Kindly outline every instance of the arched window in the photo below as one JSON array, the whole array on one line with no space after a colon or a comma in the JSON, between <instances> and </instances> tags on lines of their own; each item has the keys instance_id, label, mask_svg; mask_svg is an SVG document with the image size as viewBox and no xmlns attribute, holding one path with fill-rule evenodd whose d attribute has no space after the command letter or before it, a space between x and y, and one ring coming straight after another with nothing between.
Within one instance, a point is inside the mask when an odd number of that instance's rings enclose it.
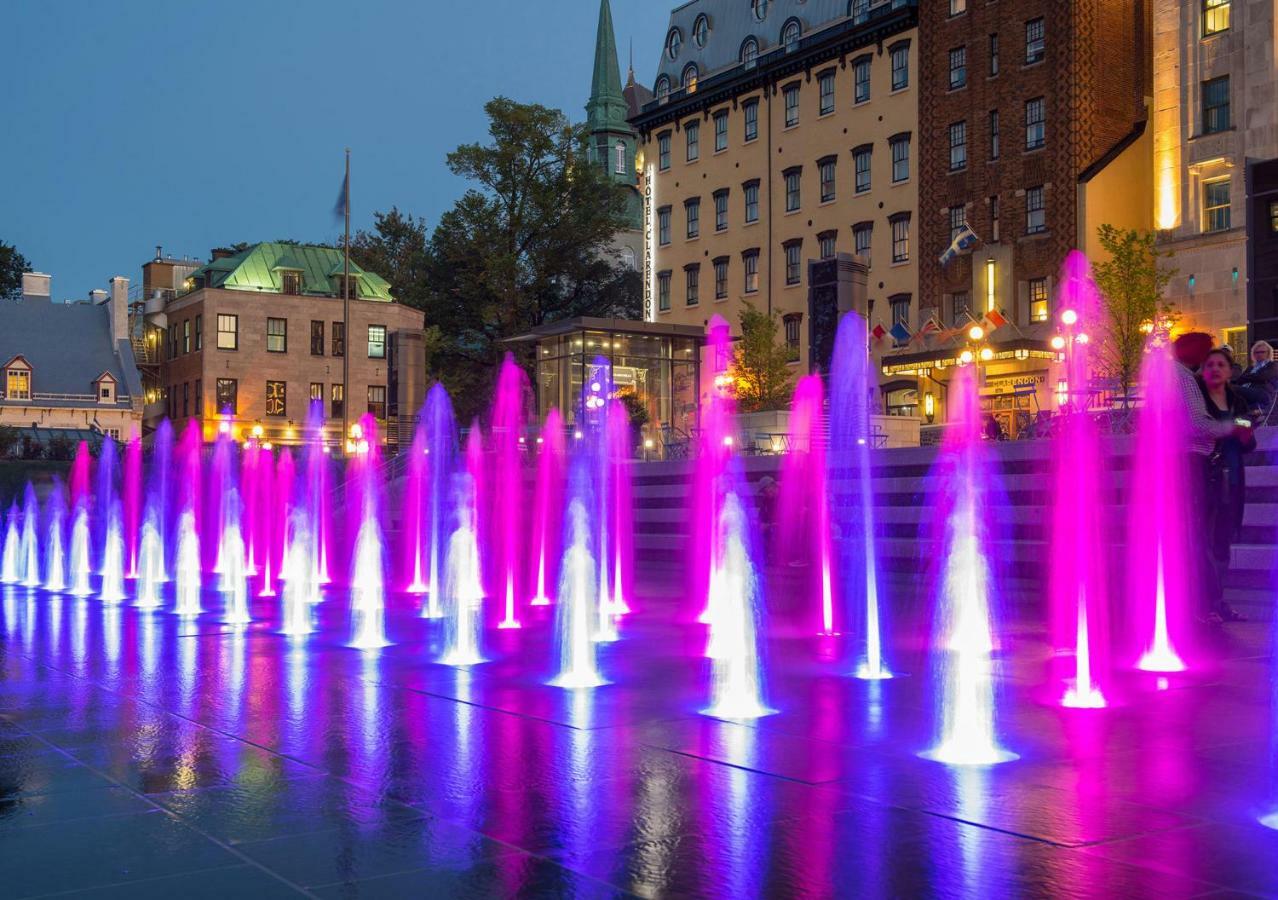
<instances>
[{"instance_id":1,"label":"arched window","mask_svg":"<svg viewBox=\"0 0 1278 900\"><path fill-rule=\"evenodd\" d=\"M706 14L701 14L696 19L692 32L694 41L698 47L704 48L708 39L709 29L709 23Z\"/></svg>"},{"instance_id":2,"label":"arched window","mask_svg":"<svg viewBox=\"0 0 1278 900\"><path fill-rule=\"evenodd\" d=\"M615 161L614 165L616 174L624 176L627 172L627 156L625 142L619 141L615 144L614 153Z\"/></svg>"},{"instance_id":3,"label":"arched window","mask_svg":"<svg viewBox=\"0 0 1278 900\"><path fill-rule=\"evenodd\" d=\"M676 59L681 48L682 40L682 36L679 28L672 28L668 34L666 45L666 50L667 54L671 60Z\"/></svg>"},{"instance_id":4,"label":"arched window","mask_svg":"<svg viewBox=\"0 0 1278 900\"><path fill-rule=\"evenodd\" d=\"M664 100L668 98L671 90L671 83L668 76L663 75L658 78L656 83L654 92L659 100Z\"/></svg>"},{"instance_id":5,"label":"arched window","mask_svg":"<svg viewBox=\"0 0 1278 900\"><path fill-rule=\"evenodd\" d=\"M740 62L748 68L752 67L756 64L759 53L759 44L756 38L750 37L743 42L740 53Z\"/></svg>"},{"instance_id":6,"label":"arched window","mask_svg":"<svg viewBox=\"0 0 1278 900\"><path fill-rule=\"evenodd\" d=\"M766 17L769 5L768 0L752 0L752 9L756 20L763 21Z\"/></svg>"},{"instance_id":7,"label":"arched window","mask_svg":"<svg viewBox=\"0 0 1278 900\"><path fill-rule=\"evenodd\" d=\"M698 70L696 64L690 64L684 68L681 79L681 86L689 93L695 93L697 87L698 75Z\"/></svg>"},{"instance_id":8,"label":"arched window","mask_svg":"<svg viewBox=\"0 0 1278 900\"><path fill-rule=\"evenodd\" d=\"M637 270L637 258L634 249L627 247L623 247L621 254L622 258L622 263L624 267L630 270Z\"/></svg>"},{"instance_id":9,"label":"arched window","mask_svg":"<svg viewBox=\"0 0 1278 900\"><path fill-rule=\"evenodd\" d=\"M796 19L790 19L783 27L781 35L781 42L787 52L797 49L802 31L800 22Z\"/></svg>"}]
</instances>

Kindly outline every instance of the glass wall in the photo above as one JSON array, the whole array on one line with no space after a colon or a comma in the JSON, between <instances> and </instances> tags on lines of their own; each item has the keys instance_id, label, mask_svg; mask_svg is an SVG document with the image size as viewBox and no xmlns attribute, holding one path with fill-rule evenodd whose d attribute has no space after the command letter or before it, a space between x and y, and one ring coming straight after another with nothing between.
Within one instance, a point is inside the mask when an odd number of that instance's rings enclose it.
<instances>
[{"instance_id":1,"label":"glass wall","mask_svg":"<svg viewBox=\"0 0 1278 900\"><path fill-rule=\"evenodd\" d=\"M569 426L579 419L583 387L598 359L611 367L614 398L622 401L628 409L634 433L636 454L660 459L687 443L695 432L698 420L699 344L697 338L633 332L581 330L542 339L538 342L537 395L542 422L551 408L559 408Z\"/></svg>"}]
</instances>

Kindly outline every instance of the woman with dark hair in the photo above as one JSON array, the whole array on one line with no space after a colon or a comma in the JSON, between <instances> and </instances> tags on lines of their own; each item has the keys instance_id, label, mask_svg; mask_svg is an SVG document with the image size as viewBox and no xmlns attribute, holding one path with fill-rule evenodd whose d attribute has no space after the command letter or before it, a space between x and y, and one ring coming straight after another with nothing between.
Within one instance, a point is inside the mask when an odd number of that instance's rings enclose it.
<instances>
[{"instance_id":1,"label":"woman with dark hair","mask_svg":"<svg viewBox=\"0 0 1278 900\"><path fill-rule=\"evenodd\" d=\"M1211 606L1208 616L1217 621L1239 621L1245 618L1223 599L1223 582L1231 560L1231 546L1242 524L1245 501L1245 484L1243 455L1256 447L1255 437L1250 432L1236 431L1218 440L1207 461L1205 502L1209 511L1207 539L1210 543L1213 571L1209 580ZM1244 423L1251 407L1250 402L1230 383L1232 360L1222 349L1213 349L1207 355L1200 369L1200 382L1208 414L1218 421Z\"/></svg>"}]
</instances>

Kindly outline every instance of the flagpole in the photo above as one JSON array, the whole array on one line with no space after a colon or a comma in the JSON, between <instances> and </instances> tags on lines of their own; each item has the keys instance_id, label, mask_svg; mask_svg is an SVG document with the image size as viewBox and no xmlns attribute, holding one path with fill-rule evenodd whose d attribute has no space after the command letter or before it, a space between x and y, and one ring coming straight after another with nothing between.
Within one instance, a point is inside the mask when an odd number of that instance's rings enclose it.
<instances>
[{"instance_id":1,"label":"flagpole","mask_svg":"<svg viewBox=\"0 0 1278 900\"><path fill-rule=\"evenodd\" d=\"M347 147L345 153L344 209L345 215L343 283L343 416L341 442L340 446L345 447L349 436L349 415L350 405L349 379L351 335L349 326L350 298L349 293L350 277L350 151Z\"/></svg>"}]
</instances>

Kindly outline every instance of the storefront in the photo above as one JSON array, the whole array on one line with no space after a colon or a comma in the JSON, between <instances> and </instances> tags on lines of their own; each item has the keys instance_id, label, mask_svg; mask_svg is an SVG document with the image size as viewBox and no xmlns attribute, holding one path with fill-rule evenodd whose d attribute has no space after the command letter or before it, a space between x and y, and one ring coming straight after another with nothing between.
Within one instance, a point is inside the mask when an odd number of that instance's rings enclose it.
<instances>
[{"instance_id":1,"label":"storefront","mask_svg":"<svg viewBox=\"0 0 1278 900\"><path fill-rule=\"evenodd\" d=\"M598 373L604 366L611 375L612 396L626 404L632 424L650 458L659 458L676 448L684 448L697 427L701 348L705 339L702 327L651 323L630 320L581 317L538 328L510 342L535 344L536 361L535 390L541 422L552 408L558 408L569 426L580 418L584 386L596 382Z\"/></svg>"}]
</instances>

